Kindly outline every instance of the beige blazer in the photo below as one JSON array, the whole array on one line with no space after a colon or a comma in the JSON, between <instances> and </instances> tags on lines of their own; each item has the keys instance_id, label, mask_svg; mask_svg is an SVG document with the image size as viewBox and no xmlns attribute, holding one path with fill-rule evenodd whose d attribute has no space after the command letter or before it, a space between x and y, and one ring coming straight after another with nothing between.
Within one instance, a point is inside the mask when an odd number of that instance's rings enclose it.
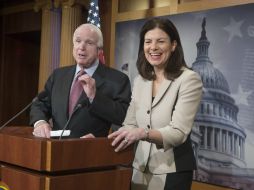
<instances>
[{"instance_id":1,"label":"beige blazer","mask_svg":"<svg viewBox=\"0 0 254 190\"><path fill-rule=\"evenodd\" d=\"M145 171L147 165L150 172L156 174L162 174L169 173L181 170L190 170L195 169L195 160L190 141L189 145L181 147L186 140L188 137L191 131L196 113L198 109L202 93L202 82L198 74L184 67L182 74L178 78L173 81L169 80L165 80L161 86L152 103L152 81L145 80L141 76L137 76L134 81L134 85L132 94L132 98L124 123L123 122L124 127L139 127L152 129L156 129L161 133L163 140L163 147L157 148L155 144L140 140L137 146L133 167L141 171ZM178 147L178 151L177 156L174 148ZM176 162L178 158L178 156L180 161Z\"/></svg>"}]
</instances>

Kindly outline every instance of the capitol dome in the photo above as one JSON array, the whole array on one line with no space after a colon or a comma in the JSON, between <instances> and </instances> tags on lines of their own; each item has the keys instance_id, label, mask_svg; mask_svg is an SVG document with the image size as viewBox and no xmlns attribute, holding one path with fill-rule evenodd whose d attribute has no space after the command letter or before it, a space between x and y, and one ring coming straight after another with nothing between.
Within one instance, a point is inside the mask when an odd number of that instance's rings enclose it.
<instances>
[{"instance_id":1,"label":"capitol dome","mask_svg":"<svg viewBox=\"0 0 254 190\"><path fill-rule=\"evenodd\" d=\"M221 90L227 93L230 93L228 82L226 80L224 76L219 70L214 67L208 56L208 50L210 43L207 39L206 35L205 24L206 26L206 21L204 20L202 24L202 29L201 36L197 44L197 57L195 62L194 62L192 66L193 70L197 72L201 77L203 84L204 88L208 88L217 89Z\"/></svg>"},{"instance_id":2,"label":"capitol dome","mask_svg":"<svg viewBox=\"0 0 254 190\"><path fill-rule=\"evenodd\" d=\"M230 94L229 86L223 74L216 68L214 68L211 62L207 60L204 62L201 60L196 60L198 61L194 62L192 67L194 71L196 71L200 76L203 82L204 89L205 88L207 88L218 89Z\"/></svg>"},{"instance_id":3,"label":"capitol dome","mask_svg":"<svg viewBox=\"0 0 254 190\"><path fill-rule=\"evenodd\" d=\"M213 63L209 58L208 52L210 43L207 39L205 25L206 27L206 19L204 18L202 25L202 30L200 40L196 43L197 49L197 57L192 65L192 69L200 75L203 83L203 94L199 109L195 119L195 130L193 130L192 140L195 139L193 147L195 147L195 152L197 157L199 170L204 172L209 169L211 174L216 173L216 169L225 168L236 168L245 167L245 143L246 135L243 128L239 125L237 117L239 109L235 102L234 98L231 95L229 85L226 79L221 71L215 67ZM201 180L205 181L209 181L209 177L200 172L196 177Z\"/></svg>"}]
</instances>

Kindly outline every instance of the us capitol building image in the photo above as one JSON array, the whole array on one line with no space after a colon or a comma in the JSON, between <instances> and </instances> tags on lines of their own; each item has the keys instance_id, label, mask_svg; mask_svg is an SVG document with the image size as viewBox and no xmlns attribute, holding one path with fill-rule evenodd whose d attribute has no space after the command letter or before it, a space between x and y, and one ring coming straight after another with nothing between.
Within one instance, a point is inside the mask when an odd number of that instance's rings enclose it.
<instances>
[{"instance_id":1,"label":"us capitol building image","mask_svg":"<svg viewBox=\"0 0 254 190\"><path fill-rule=\"evenodd\" d=\"M254 169L250 169L246 168L245 157L245 146L246 134L243 127L238 124L237 116L238 116L239 109L231 95L229 85L222 72L213 66L213 62L209 59L208 52L210 43L207 38L206 33L206 20L204 17L202 24L202 30L200 40L196 43L197 49L197 57L195 61L192 65L192 69L198 73L199 73L203 83L203 95L195 121L191 136L195 155L197 160L197 164L198 170L195 172L194 179L199 181L221 185L239 189L249 190L254 189Z\"/></svg>"}]
</instances>

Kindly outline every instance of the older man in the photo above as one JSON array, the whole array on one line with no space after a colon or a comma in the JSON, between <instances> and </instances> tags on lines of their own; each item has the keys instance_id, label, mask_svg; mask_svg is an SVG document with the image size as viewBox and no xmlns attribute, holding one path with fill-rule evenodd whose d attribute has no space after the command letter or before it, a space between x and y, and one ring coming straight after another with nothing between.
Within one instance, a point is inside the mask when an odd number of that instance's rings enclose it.
<instances>
[{"instance_id":1,"label":"older man","mask_svg":"<svg viewBox=\"0 0 254 190\"><path fill-rule=\"evenodd\" d=\"M35 101L31 107L30 116L30 122L34 127L33 135L41 137L50 137L50 130L62 130L71 116L67 129L71 130L71 137L80 137L93 136L98 137L107 135L110 128L111 124L116 124L120 125L123 121L125 117L127 109L129 105L131 94L130 83L128 77L124 74L114 69L107 67L99 62L98 55L103 46L103 38L100 29L91 24L83 24L76 29L73 36L73 55L77 65L75 65L56 69L46 82L45 89L47 96L41 100ZM50 125L49 120L52 119L53 126Z\"/></svg>"}]
</instances>

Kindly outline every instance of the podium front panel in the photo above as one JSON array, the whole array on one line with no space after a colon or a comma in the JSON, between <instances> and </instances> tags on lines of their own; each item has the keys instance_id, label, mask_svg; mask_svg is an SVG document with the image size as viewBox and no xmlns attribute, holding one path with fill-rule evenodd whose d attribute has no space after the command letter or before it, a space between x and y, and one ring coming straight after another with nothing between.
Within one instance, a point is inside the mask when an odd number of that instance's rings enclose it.
<instances>
[{"instance_id":1,"label":"podium front panel","mask_svg":"<svg viewBox=\"0 0 254 190\"><path fill-rule=\"evenodd\" d=\"M68 190L73 189L78 190L82 190L86 189L91 190L100 190L104 189L117 190L130 190L130 184L132 173L132 169L128 168L121 167L109 170L99 171L86 172L67 175L45 175L19 169L7 166L2 166L1 171L2 169L2 181L6 183L9 186L10 190Z\"/></svg>"},{"instance_id":2,"label":"podium front panel","mask_svg":"<svg viewBox=\"0 0 254 190\"><path fill-rule=\"evenodd\" d=\"M80 139L64 139L60 140L34 137L32 133L33 128L29 127L7 127L0 131L0 179L9 186L11 190L60 190L68 190L70 189L81 190L85 189L94 190L108 189L113 190L129 190L132 173L131 165L134 155L133 147L130 147L120 153L116 153L111 145L112 141L106 138Z\"/></svg>"}]
</instances>

